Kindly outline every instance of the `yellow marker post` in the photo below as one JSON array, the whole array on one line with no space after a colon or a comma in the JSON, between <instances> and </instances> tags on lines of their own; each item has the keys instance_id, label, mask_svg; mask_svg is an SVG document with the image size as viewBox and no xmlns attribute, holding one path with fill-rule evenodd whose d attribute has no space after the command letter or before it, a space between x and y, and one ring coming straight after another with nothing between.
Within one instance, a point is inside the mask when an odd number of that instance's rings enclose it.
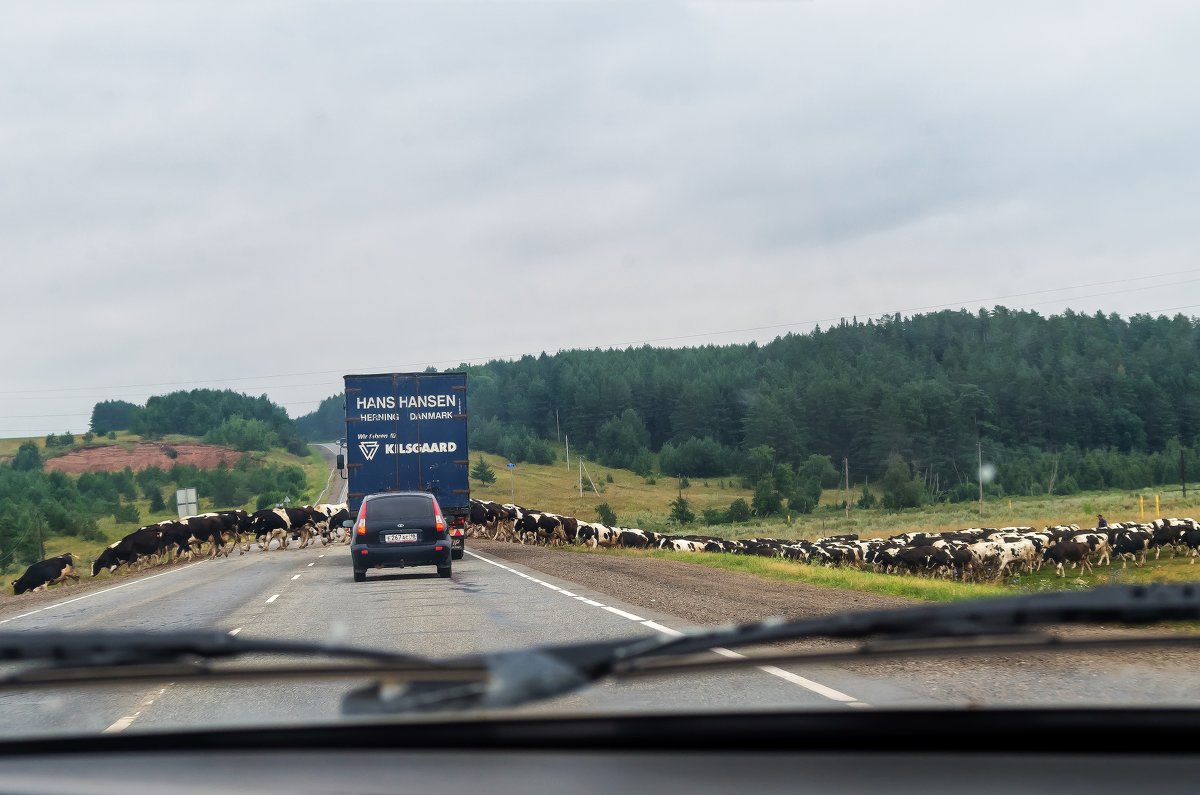
<instances>
[{"instance_id":1,"label":"yellow marker post","mask_svg":"<svg viewBox=\"0 0 1200 795\"><path fill-rule=\"evenodd\" d=\"M1160 495L1156 493L1155 498L1155 504L1156 518L1161 518L1160 511Z\"/></svg>"},{"instance_id":2,"label":"yellow marker post","mask_svg":"<svg viewBox=\"0 0 1200 795\"><path fill-rule=\"evenodd\" d=\"M1144 496L1139 494L1139 519L1144 521Z\"/></svg>"}]
</instances>

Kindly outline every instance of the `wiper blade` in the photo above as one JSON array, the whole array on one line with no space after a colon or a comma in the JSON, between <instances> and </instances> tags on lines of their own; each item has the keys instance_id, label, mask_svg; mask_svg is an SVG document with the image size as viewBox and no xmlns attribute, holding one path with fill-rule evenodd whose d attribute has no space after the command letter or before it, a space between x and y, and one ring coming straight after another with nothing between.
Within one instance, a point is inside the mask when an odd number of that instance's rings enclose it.
<instances>
[{"instance_id":1,"label":"wiper blade","mask_svg":"<svg viewBox=\"0 0 1200 795\"><path fill-rule=\"evenodd\" d=\"M237 636L218 630L188 630L159 632L135 631L64 631L0 632L0 662L40 661L58 666L119 666L226 659L253 654L293 655L306 657L321 656L385 662L432 663L419 657L332 643L267 639Z\"/></svg>"},{"instance_id":2,"label":"wiper blade","mask_svg":"<svg viewBox=\"0 0 1200 795\"><path fill-rule=\"evenodd\" d=\"M704 651L715 646L731 648L815 637L842 639L893 638L944 638L1012 633L1052 625L1142 624L1200 619L1200 583L1101 586L1088 591L1066 591L1004 597L990 597L955 603L844 613L812 619L772 620L659 640L625 653L624 658L683 654Z\"/></svg>"},{"instance_id":3,"label":"wiper blade","mask_svg":"<svg viewBox=\"0 0 1200 795\"><path fill-rule=\"evenodd\" d=\"M736 665L759 665L773 661L828 661L856 659L866 654L896 656L964 651L1023 650L1087 646L1089 642L1069 643L1035 630L1054 625L1140 624L1200 619L1200 585L1193 584L1113 585L1080 592L1061 592L980 599L958 603L845 613L813 619L775 620L690 633L671 638L655 637L539 648L449 661L457 664L486 666L491 673L488 681L461 686L434 685L401 691L377 687L360 690L343 707L352 712L393 712L484 707L512 707L572 692L609 676L653 675ZM789 653L768 658L752 656L720 661L678 661L716 648L729 649L817 637L870 642L856 649L804 655ZM1195 646L1200 639L1155 637L1130 641L1137 645L1175 643ZM1091 645L1113 645L1111 639Z\"/></svg>"}]
</instances>

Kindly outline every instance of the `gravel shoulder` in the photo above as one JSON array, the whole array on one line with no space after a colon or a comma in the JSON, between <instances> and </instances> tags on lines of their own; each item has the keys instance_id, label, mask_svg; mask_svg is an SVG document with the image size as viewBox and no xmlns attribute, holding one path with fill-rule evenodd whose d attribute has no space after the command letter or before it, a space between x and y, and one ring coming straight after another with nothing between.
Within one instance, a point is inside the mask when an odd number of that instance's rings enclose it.
<instances>
[{"instance_id":1,"label":"gravel shoulder","mask_svg":"<svg viewBox=\"0 0 1200 795\"><path fill-rule=\"evenodd\" d=\"M901 685L920 697L963 704L1027 703L1043 698L1049 703L1091 704L1114 698L1118 703L1197 703L1200 698L1200 650L1151 648L1063 653L1031 651L1006 655L896 659L839 665L837 669L868 681L881 678ZM672 615L694 625L752 622L772 617L803 618L857 610L885 609L920 604L903 598L761 578L754 575L650 558L580 554L561 550L471 539L468 548L606 593L628 603ZM1141 630L1115 626L1068 628L1054 634L1079 638L1165 631L1158 628ZM842 644L823 639L812 639L784 646L797 651L833 648ZM1096 685L1115 676L1122 682L1120 692L1110 695Z\"/></svg>"}]
</instances>

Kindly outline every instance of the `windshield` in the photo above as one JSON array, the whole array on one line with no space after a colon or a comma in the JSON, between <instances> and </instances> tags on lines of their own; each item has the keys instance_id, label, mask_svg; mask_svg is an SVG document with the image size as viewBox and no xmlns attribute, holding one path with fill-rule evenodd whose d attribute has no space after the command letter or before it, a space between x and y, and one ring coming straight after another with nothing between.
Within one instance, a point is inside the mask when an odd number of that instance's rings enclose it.
<instances>
[{"instance_id":1,"label":"windshield","mask_svg":"<svg viewBox=\"0 0 1200 795\"><path fill-rule=\"evenodd\" d=\"M1058 652L1037 644L976 654L768 663L642 678L612 670L577 688L557 658L502 653L623 640L662 643L705 627L1195 579L1200 548L1200 340L1197 245L1196 10L1188 4L815 3L322 3L15 5L0 13L0 266L5 276L5 373L0 391L0 634L212 630L230 637L335 644L484 666L494 682L535 681L454 708L544 714L1197 704L1200 686L1196 652L1182 646ZM369 690L377 673L329 669L363 662L258 650L212 663L274 672L245 682L202 677L195 670L0 691L0 737L348 721L421 714ZM707 662L854 648L858 639L806 636L700 653ZM1048 629L1073 641L1195 633L1192 621L1154 628L1108 622ZM8 660L0 674L23 676L50 660ZM83 661L124 671L146 661L115 655Z\"/></svg>"}]
</instances>

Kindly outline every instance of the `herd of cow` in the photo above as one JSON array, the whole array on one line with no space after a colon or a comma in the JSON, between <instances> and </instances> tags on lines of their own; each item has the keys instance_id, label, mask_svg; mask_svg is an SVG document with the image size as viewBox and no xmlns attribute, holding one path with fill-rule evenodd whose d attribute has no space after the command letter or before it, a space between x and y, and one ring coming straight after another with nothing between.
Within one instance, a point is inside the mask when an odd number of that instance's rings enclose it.
<instances>
[{"instance_id":1,"label":"herd of cow","mask_svg":"<svg viewBox=\"0 0 1200 795\"><path fill-rule=\"evenodd\" d=\"M313 506L266 509L251 513L240 510L217 511L141 527L104 549L92 563L91 574L96 577L104 568L114 572L121 565L133 566L193 559L205 554L212 558L228 556L235 547L240 554L250 551L252 542L266 552L274 540L278 549L288 548L290 540L298 540L301 549L319 541L323 545L349 542L349 533L344 531L342 522L351 518L346 504L320 504ZM12 583L15 594L38 590L69 579L77 580L75 555L69 553L32 564L21 577Z\"/></svg>"},{"instance_id":2,"label":"herd of cow","mask_svg":"<svg viewBox=\"0 0 1200 795\"><path fill-rule=\"evenodd\" d=\"M699 552L719 552L780 558L818 565L848 566L890 574L913 574L973 581L993 580L1016 573L1038 571L1048 563L1063 577L1067 567L1090 571L1094 565L1111 564L1115 559L1144 566L1149 553L1186 554L1192 564L1200 554L1200 524L1191 518L1158 519L1150 523L1121 522L1097 529L1064 524L1038 530L1031 527L976 528L941 532L912 532L885 538L860 539L857 535L841 535L811 541L768 538L732 540L700 535L672 535L621 527L613 527L513 505L473 500L467 535L526 544L578 544L594 547L618 547Z\"/></svg>"}]
</instances>

